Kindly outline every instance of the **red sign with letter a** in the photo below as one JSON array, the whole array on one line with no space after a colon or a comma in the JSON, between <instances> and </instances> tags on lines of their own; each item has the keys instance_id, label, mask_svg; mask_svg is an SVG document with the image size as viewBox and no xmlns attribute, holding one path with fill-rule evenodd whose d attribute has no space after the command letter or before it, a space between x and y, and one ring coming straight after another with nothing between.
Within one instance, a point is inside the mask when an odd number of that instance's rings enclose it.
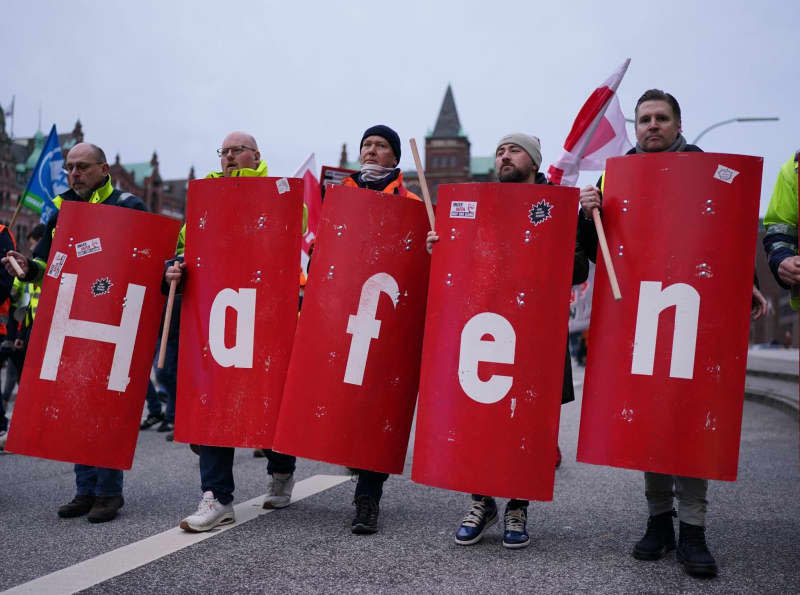
<instances>
[{"instance_id":1,"label":"red sign with letter a","mask_svg":"<svg viewBox=\"0 0 800 595\"><path fill-rule=\"evenodd\" d=\"M611 159L606 173L602 217L623 300L612 300L605 264L598 258L577 458L583 462L685 476L732 481L736 479L740 435L762 165L762 158L693 152L637 155Z\"/></svg>"},{"instance_id":2,"label":"red sign with letter a","mask_svg":"<svg viewBox=\"0 0 800 595\"><path fill-rule=\"evenodd\" d=\"M574 188L510 183L442 185L439 189L437 224L440 240L435 246L431 268L412 475L413 481L448 489L502 497L541 500L552 499L574 253L578 190Z\"/></svg>"},{"instance_id":3,"label":"red sign with letter a","mask_svg":"<svg viewBox=\"0 0 800 595\"><path fill-rule=\"evenodd\" d=\"M125 208L66 201L61 209L30 342L6 450L26 455L116 469L131 468L164 299L160 289L165 260L172 256L180 223L172 219Z\"/></svg>"},{"instance_id":4,"label":"red sign with letter a","mask_svg":"<svg viewBox=\"0 0 800 595\"><path fill-rule=\"evenodd\" d=\"M287 380L274 446L279 451L356 468L391 473L402 473L416 398L424 319L429 256L425 249L427 222L424 203L395 195L343 186L328 187Z\"/></svg>"},{"instance_id":5,"label":"red sign with letter a","mask_svg":"<svg viewBox=\"0 0 800 595\"><path fill-rule=\"evenodd\" d=\"M297 319L299 292L299 260L302 220L303 182L299 179L245 177L196 180L190 183L187 206L185 267L186 277L181 314L179 353L179 377L176 410L175 440L213 446L271 448Z\"/></svg>"}]
</instances>

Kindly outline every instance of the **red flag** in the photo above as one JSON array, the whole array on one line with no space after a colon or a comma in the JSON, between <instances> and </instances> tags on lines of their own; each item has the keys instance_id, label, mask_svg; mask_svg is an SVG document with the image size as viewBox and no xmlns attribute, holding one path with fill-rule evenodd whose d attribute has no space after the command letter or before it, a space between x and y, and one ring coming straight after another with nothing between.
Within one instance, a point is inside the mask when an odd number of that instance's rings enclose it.
<instances>
[{"instance_id":1,"label":"red flag","mask_svg":"<svg viewBox=\"0 0 800 595\"><path fill-rule=\"evenodd\" d=\"M316 169L315 153L311 153L299 168L293 177L301 177L304 181L304 196L303 200L308 212L307 228L302 238L301 251L301 267L304 275L308 275L308 266L310 255L310 251L315 239L319 222L321 209L321 188L318 180L313 173Z\"/></svg>"},{"instance_id":2,"label":"red flag","mask_svg":"<svg viewBox=\"0 0 800 595\"><path fill-rule=\"evenodd\" d=\"M552 183L561 185L575 186L580 170L604 170L606 158L622 155L632 148L625 127L625 120L620 107L616 91L631 60L627 59L618 70L592 93L579 112L564 145L564 152L557 162L549 167L548 176Z\"/></svg>"}]
</instances>

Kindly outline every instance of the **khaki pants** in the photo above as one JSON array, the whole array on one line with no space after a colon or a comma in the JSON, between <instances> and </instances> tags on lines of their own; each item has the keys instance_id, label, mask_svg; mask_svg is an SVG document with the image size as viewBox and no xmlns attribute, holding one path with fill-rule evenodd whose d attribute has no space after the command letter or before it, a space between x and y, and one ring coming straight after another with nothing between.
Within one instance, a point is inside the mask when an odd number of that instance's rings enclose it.
<instances>
[{"instance_id":1,"label":"khaki pants","mask_svg":"<svg viewBox=\"0 0 800 595\"><path fill-rule=\"evenodd\" d=\"M679 502L678 513L679 520L685 523L698 526L705 526L705 517L708 503L706 499L708 480L704 479L660 474L651 472L645 472L645 493L648 504L649 514L653 516L667 512L673 509L673 497L677 496Z\"/></svg>"}]
</instances>

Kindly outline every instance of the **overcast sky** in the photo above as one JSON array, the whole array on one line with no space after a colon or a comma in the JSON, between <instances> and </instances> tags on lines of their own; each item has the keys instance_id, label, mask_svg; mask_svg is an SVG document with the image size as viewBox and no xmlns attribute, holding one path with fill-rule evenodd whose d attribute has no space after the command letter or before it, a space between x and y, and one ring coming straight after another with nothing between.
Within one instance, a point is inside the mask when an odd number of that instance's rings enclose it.
<instances>
[{"instance_id":1,"label":"overcast sky","mask_svg":"<svg viewBox=\"0 0 800 595\"><path fill-rule=\"evenodd\" d=\"M60 132L69 132L79 117L87 139L127 162L147 161L156 149L164 179L185 177L193 164L199 176L219 166L215 151L228 131L239 129L255 134L272 175L290 175L312 150L319 164L337 165L343 141L354 161L362 132L380 122L395 128L403 140L402 168L413 168L407 138L415 136L420 144L434 125L447 84L451 82L461 123L471 142L473 156L493 154L497 139L509 131L526 131L542 138L544 168L557 159L573 120L587 96L629 56L633 61L618 91L624 113L631 118L636 99L646 88L659 87L676 95L682 107L684 134L690 142L708 125L739 116L779 116L780 122L730 124L709 132L699 143L704 150L764 156L762 215L780 166L800 144L800 1L635 2L608 1L402 2L316 1L294 2L62 1L4 0L0 5L0 55L4 61L0 83L0 102L6 108L15 94L14 135L31 136L37 129L40 105L44 132L54 122ZM581 175L581 183L597 179L594 173Z\"/></svg>"}]
</instances>

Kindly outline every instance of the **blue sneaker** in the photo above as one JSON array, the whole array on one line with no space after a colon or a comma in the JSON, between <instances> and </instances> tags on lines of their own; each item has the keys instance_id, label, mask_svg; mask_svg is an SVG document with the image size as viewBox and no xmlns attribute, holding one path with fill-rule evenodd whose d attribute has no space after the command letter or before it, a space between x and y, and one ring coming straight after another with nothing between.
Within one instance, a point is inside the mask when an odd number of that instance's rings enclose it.
<instances>
[{"instance_id":1,"label":"blue sneaker","mask_svg":"<svg viewBox=\"0 0 800 595\"><path fill-rule=\"evenodd\" d=\"M496 504L493 498L487 497L480 500L473 500L470 511L464 518L455 536L455 543L459 545L471 545L480 541L485 531L497 521L497 509Z\"/></svg>"},{"instance_id":2,"label":"blue sneaker","mask_svg":"<svg viewBox=\"0 0 800 595\"><path fill-rule=\"evenodd\" d=\"M528 547L530 540L526 527L527 515L527 509L523 507L511 509L507 507L504 514L504 524L503 547L511 549L518 549Z\"/></svg>"}]
</instances>

